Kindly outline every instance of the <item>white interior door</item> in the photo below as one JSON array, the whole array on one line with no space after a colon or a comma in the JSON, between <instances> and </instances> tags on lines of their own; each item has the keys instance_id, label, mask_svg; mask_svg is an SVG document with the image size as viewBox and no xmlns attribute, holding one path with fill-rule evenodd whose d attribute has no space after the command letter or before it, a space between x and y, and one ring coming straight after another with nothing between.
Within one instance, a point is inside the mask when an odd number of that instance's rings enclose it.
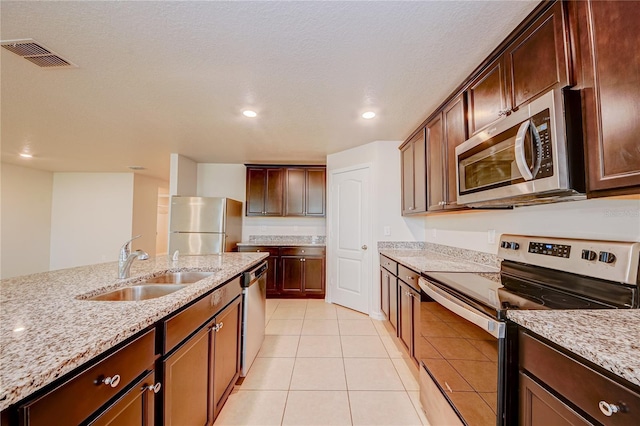
<instances>
[{"instance_id":1,"label":"white interior door","mask_svg":"<svg viewBox=\"0 0 640 426\"><path fill-rule=\"evenodd\" d=\"M370 240L370 206L369 201L370 169L368 165L348 170L332 172L330 203L330 260L332 264L330 270L330 297L332 302L365 313L369 313L369 299L372 283L370 275L371 251L367 246Z\"/></svg>"}]
</instances>

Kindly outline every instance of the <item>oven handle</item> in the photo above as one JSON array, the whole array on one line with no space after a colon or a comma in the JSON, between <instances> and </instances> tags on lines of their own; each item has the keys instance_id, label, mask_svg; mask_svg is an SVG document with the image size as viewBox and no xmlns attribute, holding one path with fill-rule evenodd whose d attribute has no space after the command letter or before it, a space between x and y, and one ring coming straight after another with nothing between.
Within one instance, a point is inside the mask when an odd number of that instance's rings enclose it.
<instances>
[{"instance_id":1,"label":"oven handle","mask_svg":"<svg viewBox=\"0 0 640 426\"><path fill-rule=\"evenodd\" d=\"M504 338L505 334L506 326L504 322L498 321L478 313L472 308L425 280L419 279L419 287L430 297L444 307L467 320L486 331L490 334L497 338Z\"/></svg>"}]
</instances>

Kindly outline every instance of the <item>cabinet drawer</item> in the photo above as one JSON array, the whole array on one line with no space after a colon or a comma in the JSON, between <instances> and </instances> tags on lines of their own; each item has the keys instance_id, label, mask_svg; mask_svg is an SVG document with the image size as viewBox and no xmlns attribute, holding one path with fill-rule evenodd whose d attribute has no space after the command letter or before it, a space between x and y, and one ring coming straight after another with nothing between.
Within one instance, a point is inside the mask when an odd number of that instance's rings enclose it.
<instances>
[{"instance_id":1,"label":"cabinet drawer","mask_svg":"<svg viewBox=\"0 0 640 426\"><path fill-rule=\"evenodd\" d=\"M324 256L326 250L322 247L280 247L280 255L283 256Z\"/></svg>"},{"instance_id":2,"label":"cabinet drawer","mask_svg":"<svg viewBox=\"0 0 640 426\"><path fill-rule=\"evenodd\" d=\"M279 247L269 246L239 246L238 249L239 252L263 252L267 253L268 252L270 256L278 256L279 254Z\"/></svg>"},{"instance_id":3,"label":"cabinet drawer","mask_svg":"<svg viewBox=\"0 0 640 426\"><path fill-rule=\"evenodd\" d=\"M397 277L398 273L398 263L390 259L383 255L380 255L380 265L390 272Z\"/></svg>"},{"instance_id":4,"label":"cabinet drawer","mask_svg":"<svg viewBox=\"0 0 640 426\"><path fill-rule=\"evenodd\" d=\"M163 351L164 355L172 349L200 327L221 309L234 299L241 294L242 289L240 283L240 277L237 277L214 291L205 295L183 310L167 320L163 321L163 329L165 338Z\"/></svg>"},{"instance_id":5,"label":"cabinet drawer","mask_svg":"<svg viewBox=\"0 0 640 426\"><path fill-rule=\"evenodd\" d=\"M110 355L44 395L20 407L20 424L32 426L58 424L79 424L122 390L145 371L152 369L155 358L155 329L152 329ZM114 378L116 385L108 385L103 383L104 378Z\"/></svg>"},{"instance_id":6,"label":"cabinet drawer","mask_svg":"<svg viewBox=\"0 0 640 426\"><path fill-rule=\"evenodd\" d=\"M420 275L414 271L398 263L398 277L403 281L419 292L419 288L418 281Z\"/></svg>"},{"instance_id":7,"label":"cabinet drawer","mask_svg":"<svg viewBox=\"0 0 640 426\"><path fill-rule=\"evenodd\" d=\"M620 425L636 425L640 414L640 395L632 390L571 358L567 355L549 346L526 333L520 332L519 339L520 368L534 376L543 382L556 393L605 425L613 424ZM625 410L614 414L610 417L605 416L599 409L600 401L625 407Z\"/></svg>"}]
</instances>

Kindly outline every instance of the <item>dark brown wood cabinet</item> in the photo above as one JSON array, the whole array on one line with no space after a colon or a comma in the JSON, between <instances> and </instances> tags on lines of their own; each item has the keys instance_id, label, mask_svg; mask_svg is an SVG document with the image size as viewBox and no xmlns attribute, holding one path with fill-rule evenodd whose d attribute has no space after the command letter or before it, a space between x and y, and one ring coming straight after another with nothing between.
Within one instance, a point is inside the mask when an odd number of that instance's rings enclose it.
<instances>
[{"instance_id":1,"label":"dark brown wood cabinet","mask_svg":"<svg viewBox=\"0 0 640 426\"><path fill-rule=\"evenodd\" d=\"M88 423L89 426L137 426L152 426L155 424L154 407L155 396L156 390L160 388L155 386L155 373L151 371L135 383L130 390L125 393L113 403L108 406L98 417Z\"/></svg>"},{"instance_id":2,"label":"dark brown wood cabinet","mask_svg":"<svg viewBox=\"0 0 640 426\"><path fill-rule=\"evenodd\" d=\"M468 128L469 134L473 135L485 129L536 97L554 88L563 88L571 83L568 57L569 49L566 18L561 1L556 3L523 29L521 34L507 45L505 51L482 70L469 84L466 93L469 121Z\"/></svg>"},{"instance_id":3,"label":"dark brown wood cabinet","mask_svg":"<svg viewBox=\"0 0 640 426\"><path fill-rule=\"evenodd\" d=\"M285 169L276 167L247 167L246 186L246 216L283 216L284 212L284 187Z\"/></svg>"},{"instance_id":4,"label":"dark brown wood cabinet","mask_svg":"<svg viewBox=\"0 0 640 426\"><path fill-rule=\"evenodd\" d=\"M246 216L299 216L322 217L326 216L326 166L266 166L248 165L246 181Z\"/></svg>"},{"instance_id":5,"label":"dark brown wood cabinet","mask_svg":"<svg viewBox=\"0 0 640 426\"><path fill-rule=\"evenodd\" d=\"M521 328L518 334L518 346L520 393L519 411L520 425L564 425L599 424L636 425L640 414L640 387L629 382L599 367L589 365L587 361L563 348L558 347ZM608 417L601 407L601 403L617 405L624 408Z\"/></svg>"},{"instance_id":6,"label":"dark brown wood cabinet","mask_svg":"<svg viewBox=\"0 0 640 426\"><path fill-rule=\"evenodd\" d=\"M436 211L448 209L461 208L457 204L457 184L455 148L466 140L467 130L465 99L461 94L444 107L442 112L426 125L427 133L427 189L428 211Z\"/></svg>"},{"instance_id":7,"label":"dark brown wood cabinet","mask_svg":"<svg viewBox=\"0 0 640 426\"><path fill-rule=\"evenodd\" d=\"M88 419L100 416L110 408L99 408L119 395L130 386L134 381L143 374L152 371L155 358L155 329L152 329L123 345L114 352L100 360L95 362L59 385L41 395L34 398L19 406L18 411L20 425L27 426L51 425L52 419L61 424L79 424ZM140 405L140 410L147 412ZM84 397L78 399L79 394ZM142 424L142 419L137 423Z\"/></svg>"},{"instance_id":8,"label":"dark brown wood cabinet","mask_svg":"<svg viewBox=\"0 0 640 426\"><path fill-rule=\"evenodd\" d=\"M413 137L400 147L402 159L401 161L402 175L402 214L405 215L419 213L423 213L427 210L426 169L426 150L425 129L421 129Z\"/></svg>"},{"instance_id":9,"label":"dark brown wood cabinet","mask_svg":"<svg viewBox=\"0 0 640 426\"><path fill-rule=\"evenodd\" d=\"M324 249L294 248L281 248L280 255L281 270L280 281L280 290L281 294L286 296L309 297L324 297L325 293L325 264Z\"/></svg>"},{"instance_id":10,"label":"dark brown wood cabinet","mask_svg":"<svg viewBox=\"0 0 640 426\"><path fill-rule=\"evenodd\" d=\"M380 308L385 320L390 320L390 299L391 281L392 277L391 273L382 267L380 269L380 292L381 296L380 303Z\"/></svg>"},{"instance_id":11,"label":"dark brown wood cabinet","mask_svg":"<svg viewBox=\"0 0 640 426\"><path fill-rule=\"evenodd\" d=\"M640 7L636 1L593 1L570 2L575 32L578 55L578 72L583 104L583 123L587 161L587 177L589 196L596 196L620 194L637 194L640 190L640 144L638 140L640 129L640 59L638 51L640 44Z\"/></svg>"},{"instance_id":12,"label":"dark brown wood cabinet","mask_svg":"<svg viewBox=\"0 0 640 426\"><path fill-rule=\"evenodd\" d=\"M475 134L496 122L504 116L509 110L508 97L506 92L507 88L506 80L507 76L503 58L501 57L490 64L475 78L471 82L466 92L467 101L469 110L469 134Z\"/></svg>"},{"instance_id":13,"label":"dark brown wood cabinet","mask_svg":"<svg viewBox=\"0 0 640 426\"><path fill-rule=\"evenodd\" d=\"M301 246L297 247L257 246L243 246L238 247L239 252L269 252L267 276L267 297L299 297L320 298L325 296L325 248Z\"/></svg>"},{"instance_id":14,"label":"dark brown wood cabinet","mask_svg":"<svg viewBox=\"0 0 640 426\"><path fill-rule=\"evenodd\" d=\"M414 332L419 325L420 301L420 293L416 291L413 287L406 284L400 277L398 280L398 297L397 301L398 311L398 336L405 347L409 355L417 362L417 357L415 345Z\"/></svg>"},{"instance_id":15,"label":"dark brown wood cabinet","mask_svg":"<svg viewBox=\"0 0 640 426\"><path fill-rule=\"evenodd\" d=\"M163 361L165 387L163 393L163 424L177 426L189 424L211 425L218 414L239 376L240 366L241 297L237 296L228 306L218 313L203 327Z\"/></svg>"},{"instance_id":16,"label":"dark brown wood cabinet","mask_svg":"<svg viewBox=\"0 0 640 426\"><path fill-rule=\"evenodd\" d=\"M286 168L286 197L285 216L313 216L324 217L326 207L326 168L317 168L305 167L303 168Z\"/></svg>"}]
</instances>

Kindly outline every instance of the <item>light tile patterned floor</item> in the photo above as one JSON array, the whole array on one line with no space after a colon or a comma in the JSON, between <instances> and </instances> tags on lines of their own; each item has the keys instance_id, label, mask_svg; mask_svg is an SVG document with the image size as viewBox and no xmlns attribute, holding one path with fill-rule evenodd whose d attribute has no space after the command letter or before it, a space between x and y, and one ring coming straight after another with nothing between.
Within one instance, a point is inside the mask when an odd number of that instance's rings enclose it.
<instances>
[{"instance_id":1,"label":"light tile patterned floor","mask_svg":"<svg viewBox=\"0 0 640 426\"><path fill-rule=\"evenodd\" d=\"M313 425L325 426L332 425L423 425L428 424L420 407L417 369L387 330L383 323L357 312L319 300L268 299L267 304L267 324L265 341L244 382L233 391L215 423L219 426Z\"/></svg>"}]
</instances>

